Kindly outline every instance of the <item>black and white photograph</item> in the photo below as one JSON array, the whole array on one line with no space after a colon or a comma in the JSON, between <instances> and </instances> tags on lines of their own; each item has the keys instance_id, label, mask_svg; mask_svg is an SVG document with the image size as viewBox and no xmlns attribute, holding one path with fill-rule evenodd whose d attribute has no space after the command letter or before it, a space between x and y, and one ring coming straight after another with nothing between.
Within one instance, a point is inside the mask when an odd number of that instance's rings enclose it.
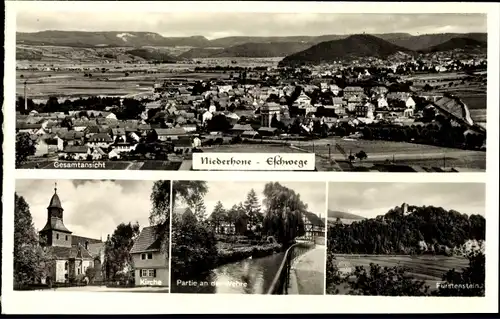
<instances>
[{"instance_id":1,"label":"black and white photograph","mask_svg":"<svg viewBox=\"0 0 500 319\"><path fill-rule=\"evenodd\" d=\"M486 229L485 208L485 195L486 185L482 183L401 183L329 183L328 208L326 294L398 296L426 296L485 297L485 233Z\"/></svg>"},{"instance_id":2,"label":"black and white photograph","mask_svg":"<svg viewBox=\"0 0 500 319\"><path fill-rule=\"evenodd\" d=\"M172 219L172 293L248 294L305 295L323 295L325 279L325 240L326 182L258 182L224 181L174 181L172 191L173 210Z\"/></svg>"},{"instance_id":3,"label":"black and white photograph","mask_svg":"<svg viewBox=\"0 0 500 319\"><path fill-rule=\"evenodd\" d=\"M107 292L168 292L170 276L169 265L170 214L170 201L163 196L170 193L170 181L86 180L23 180L16 180L14 223L14 290L41 290Z\"/></svg>"},{"instance_id":4,"label":"black and white photograph","mask_svg":"<svg viewBox=\"0 0 500 319\"><path fill-rule=\"evenodd\" d=\"M438 172L486 171L487 15L475 13L347 13L149 12L126 12L115 14L90 8L85 11L54 11L23 8L16 13L16 168L28 169L185 170L197 170L192 153L206 153L215 162L223 154L236 154L241 157L286 153L289 160L304 154L311 154L311 171Z\"/></svg>"}]
</instances>

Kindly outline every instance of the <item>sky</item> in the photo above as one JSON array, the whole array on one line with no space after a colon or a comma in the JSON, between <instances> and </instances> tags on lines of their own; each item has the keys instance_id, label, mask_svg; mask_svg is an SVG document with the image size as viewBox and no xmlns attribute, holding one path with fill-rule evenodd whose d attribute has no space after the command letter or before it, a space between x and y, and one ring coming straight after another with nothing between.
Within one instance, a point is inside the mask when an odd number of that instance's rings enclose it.
<instances>
[{"instance_id":1,"label":"sky","mask_svg":"<svg viewBox=\"0 0 500 319\"><path fill-rule=\"evenodd\" d=\"M141 228L149 225L148 219L151 208L150 195L154 181L127 181L119 180L115 181L85 180L16 180L16 194L23 196L29 206L35 229L40 230L44 227L47 220L47 208L54 193L54 183L57 182L57 192L64 210L63 215L64 224L75 235L92 238L105 240L108 234L112 234L120 223L138 222Z\"/></svg>"},{"instance_id":2,"label":"sky","mask_svg":"<svg viewBox=\"0 0 500 319\"><path fill-rule=\"evenodd\" d=\"M17 13L17 32L33 32L47 30L86 31L136 31L155 32L165 36L188 36L201 35L210 39L231 36L289 36L298 35L315 36L331 34L380 33L404 32L413 34L487 32L486 14L428 14L393 14L311 13L273 13L219 12L215 13L173 12L122 12L114 14L107 12L72 12L34 11L24 10Z\"/></svg>"},{"instance_id":3,"label":"sky","mask_svg":"<svg viewBox=\"0 0 500 319\"><path fill-rule=\"evenodd\" d=\"M472 214L480 214L485 216L485 184L475 183L329 183L328 198L328 209L338 211L348 212L368 218L372 218L386 213L392 208L400 206L404 203L417 206L430 206L441 207L447 210L455 210L461 213Z\"/></svg>"},{"instance_id":4,"label":"sky","mask_svg":"<svg viewBox=\"0 0 500 319\"><path fill-rule=\"evenodd\" d=\"M233 205L245 202L248 192L253 188L262 205L264 185L269 182L216 181L207 181L208 191L204 198L207 216L211 214L218 200L220 200L225 209L230 209ZM279 182L280 184L293 190L300 195L301 200L308 205L308 210L317 215L325 216L326 196L326 184L323 182ZM178 207L184 206L181 202Z\"/></svg>"}]
</instances>

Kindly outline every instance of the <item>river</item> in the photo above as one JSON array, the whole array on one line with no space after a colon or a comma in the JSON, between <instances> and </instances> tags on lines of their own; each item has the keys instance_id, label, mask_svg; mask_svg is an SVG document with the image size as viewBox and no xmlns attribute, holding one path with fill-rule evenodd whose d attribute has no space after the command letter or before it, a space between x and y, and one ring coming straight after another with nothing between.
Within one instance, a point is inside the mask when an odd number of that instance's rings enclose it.
<instances>
[{"instance_id":1,"label":"river","mask_svg":"<svg viewBox=\"0 0 500 319\"><path fill-rule=\"evenodd\" d=\"M172 282L172 293L202 293L225 294L266 294L278 270L283 259L284 253L278 253L272 255L260 258L247 259L233 263L220 266L201 276L184 279L183 283Z\"/></svg>"}]
</instances>

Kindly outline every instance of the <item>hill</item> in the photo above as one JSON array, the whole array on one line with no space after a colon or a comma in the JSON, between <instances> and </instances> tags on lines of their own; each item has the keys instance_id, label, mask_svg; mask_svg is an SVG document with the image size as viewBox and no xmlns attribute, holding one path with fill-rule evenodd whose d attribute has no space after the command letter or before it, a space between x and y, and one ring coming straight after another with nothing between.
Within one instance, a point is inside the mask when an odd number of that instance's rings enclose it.
<instances>
[{"instance_id":1,"label":"hill","mask_svg":"<svg viewBox=\"0 0 500 319\"><path fill-rule=\"evenodd\" d=\"M434 52L439 52L459 50L470 52L475 51L486 51L487 47L487 43L485 42L476 40L471 38L461 37L456 37L458 38L453 38L445 42L435 46L434 46L422 51L427 52L433 53Z\"/></svg>"},{"instance_id":2,"label":"hill","mask_svg":"<svg viewBox=\"0 0 500 319\"><path fill-rule=\"evenodd\" d=\"M386 214L372 219L367 219L347 225L340 225L332 224L328 229L328 249L335 253L358 254L413 254L428 250L443 254L449 253L453 249L463 246L468 240L485 240L485 218L480 215L466 215L453 210L446 210L440 207L426 206L421 207L408 205L406 213L400 206L390 210Z\"/></svg>"},{"instance_id":3,"label":"hill","mask_svg":"<svg viewBox=\"0 0 500 319\"><path fill-rule=\"evenodd\" d=\"M396 36L386 40L396 45L407 48L411 50L418 51L425 50L438 45L446 42L452 39L457 37L473 39L474 40L483 42L487 42L487 33L468 33L464 34L454 33L444 33L440 34L428 34L412 36L413 35L408 35Z\"/></svg>"},{"instance_id":4,"label":"hill","mask_svg":"<svg viewBox=\"0 0 500 319\"><path fill-rule=\"evenodd\" d=\"M306 50L287 56L279 64L286 65L292 64L331 62L338 60L349 60L364 57L386 58L391 55L401 52L409 53L412 51L371 35L361 34L359 35L352 35L345 39L322 42Z\"/></svg>"},{"instance_id":5,"label":"hill","mask_svg":"<svg viewBox=\"0 0 500 319\"><path fill-rule=\"evenodd\" d=\"M182 53L177 57L187 59L204 58L208 58L224 51L224 48L192 48L187 51L183 53Z\"/></svg>"},{"instance_id":6,"label":"hill","mask_svg":"<svg viewBox=\"0 0 500 319\"><path fill-rule=\"evenodd\" d=\"M272 43L247 43L230 47L225 49L224 50L213 55L212 57L251 57L255 58L274 57L284 57L291 54L304 50L310 47L311 45L307 43L287 42L274 42Z\"/></svg>"},{"instance_id":7,"label":"hill","mask_svg":"<svg viewBox=\"0 0 500 319\"><path fill-rule=\"evenodd\" d=\"M18 44L45 45L79 47L111 47L115 46L126 47L159 46L193 46L191 47L209 46L210 41L202 36L184 37L164 37L157 33L147 32L121 32L117 31L101 32L69 31L54 31L50 30L31 33L24 33L18 32L16 40Z\"/></svg>"},{"instance_id":8,"label":"hill","mask_svg":"<svg viewBox=\"0 0 500 319\"><path fill-rule=\"evenodd\" d=\"M160 61L166 63L170 62L174 62L178 60L177 58L172 56L169 54L153 48L145 49L147 48L142 48L140 49L136 49L125 51L125 53L134 56L150 61Z\"/></svg>"},{"instance_id":9,"label":"hill","mask_svg":"<svg viewBox=\"0 0 500 319\"><path fill-rule=\"evenodd\" d=\"M345 212L338 211L328 210L328 218L331 219L336 219L336 218L352 220L361 220L365 219L364 217L357 215Z\"/></svg>"}]
</instances>

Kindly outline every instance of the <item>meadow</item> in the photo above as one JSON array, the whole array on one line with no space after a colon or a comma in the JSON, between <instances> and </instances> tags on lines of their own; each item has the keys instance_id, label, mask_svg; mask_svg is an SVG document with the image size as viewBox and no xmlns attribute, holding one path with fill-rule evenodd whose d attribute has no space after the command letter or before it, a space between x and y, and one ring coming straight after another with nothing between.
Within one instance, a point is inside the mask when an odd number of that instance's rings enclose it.
<instances>
[{"instance_id":1,"label":"meadow","mask_svg":"<svg viewBox=\"0 0 500 319\"><path fill-rule=\"evenodd\" d=\"M341 271L347 272L354 269L357 265L369 268L370 263L378 264L383 267L387 267L402 266L408 269L407 273L417 280L425 281L431 290L436 289L437 283L442 281L442 275L452 268L459 270L468 266L468 260L463 257L453 257L424 255L420 256L394 255L354 255L340 254L335 256L337 265ZM341 294L345 294L349 291L343 287L338 287Z\"/></svg>"}]
</instances>

